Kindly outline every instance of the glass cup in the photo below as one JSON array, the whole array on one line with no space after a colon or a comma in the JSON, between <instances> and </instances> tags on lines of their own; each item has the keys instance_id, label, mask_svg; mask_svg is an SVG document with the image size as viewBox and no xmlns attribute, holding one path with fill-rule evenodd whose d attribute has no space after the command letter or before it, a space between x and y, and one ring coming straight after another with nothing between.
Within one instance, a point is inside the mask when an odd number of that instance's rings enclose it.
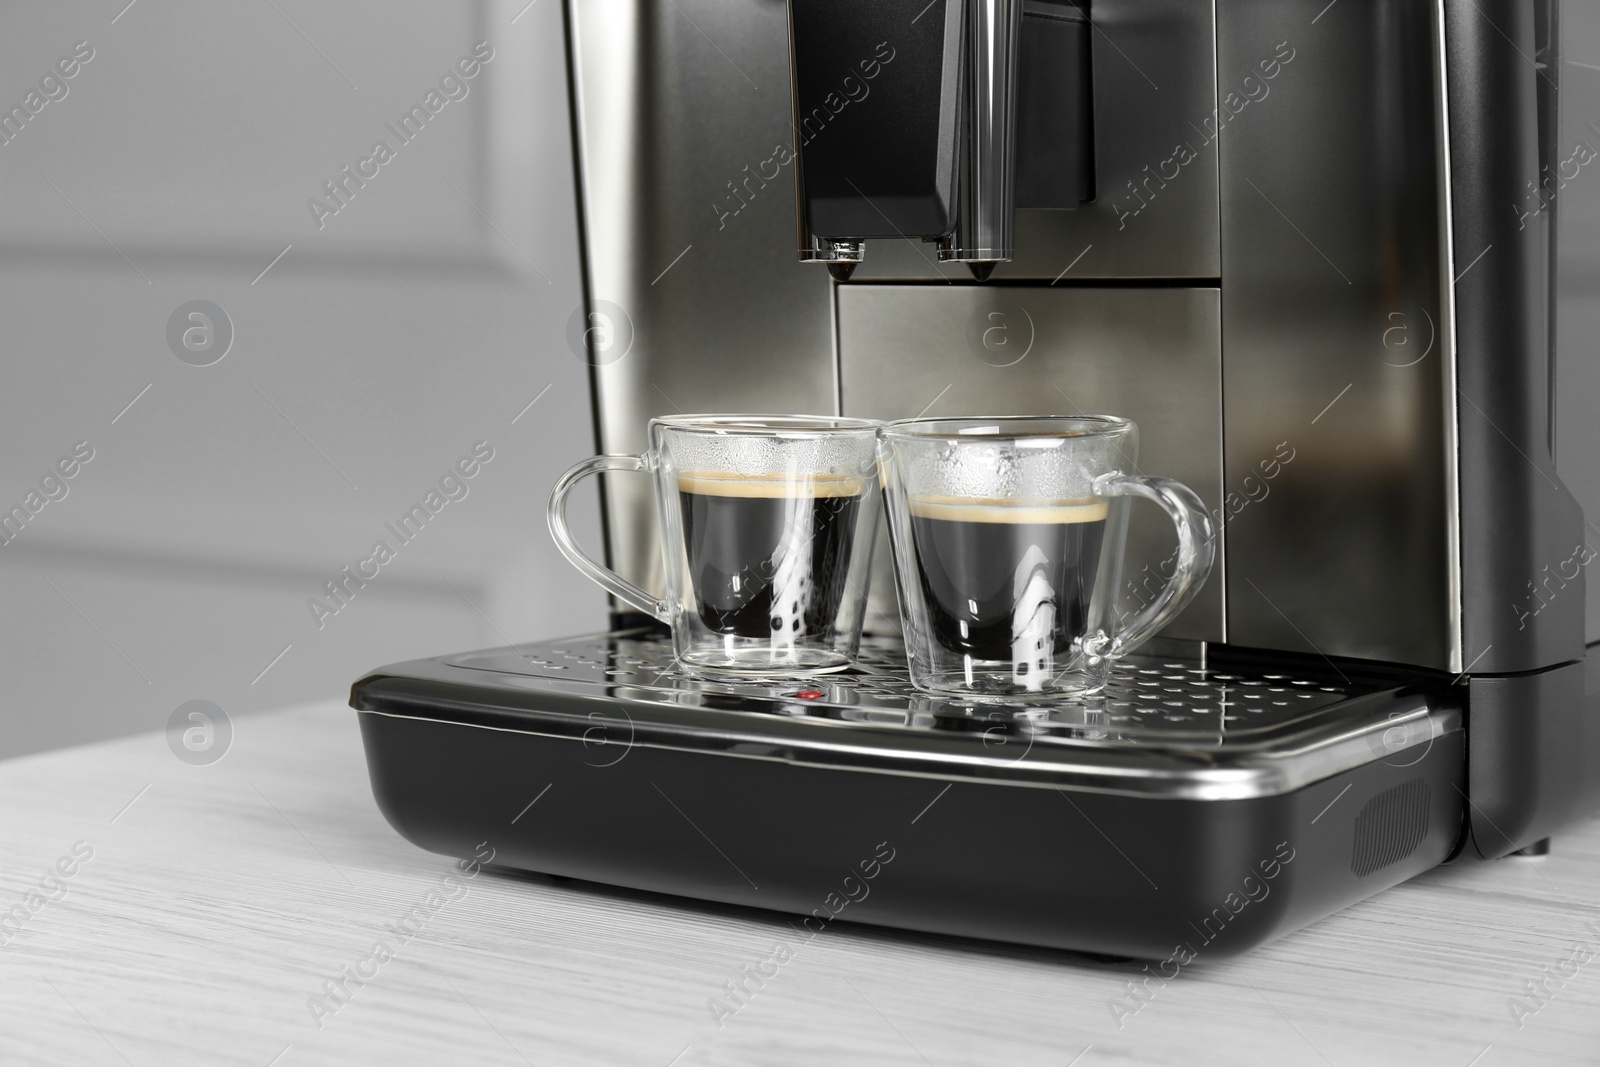
<instances>
[{"instance_id":1,"label":"glass cup","mask_svg":"<svg viewBox=\"0 0 1600 1067\"><path fill-rule=\"evenodd\" d=\"M649 450L641 455L601 455L579 463L560 477L549 500L548 521L556 544L571 563L615 597L669 625L677 661L684 667L735 673L817 673L849 667L858 651L880 501L875 420L802 416L679 416L652 419ZM565 521L565 499L580 478L604 471L641 471L653 475L665 575L665 597L659 599L587 556L575 543Z\"/></svg>"},{"instance_id":2,"label":"glass cup","mask_svg":"<svg viewBox=\"0 0 1600 1067\"><path fill-rule=\"evenodd\" d=\"M1210 571L1214 552L1212 523L1197 495L1179 482L1135 473L1138 431L1130 420L1107 416L910 419L887 423L879 434L906 656L914 686L942 697L1029 699L1086 694L1105 687L1113 660L1142 644L1190 602ZM1119 621L1117 598L1126 537L1126 497L1148 498L1165 510L1177 528L1179 544L1172 577L1152 601L1129 620Z\"/></svg>"}]
</instances>

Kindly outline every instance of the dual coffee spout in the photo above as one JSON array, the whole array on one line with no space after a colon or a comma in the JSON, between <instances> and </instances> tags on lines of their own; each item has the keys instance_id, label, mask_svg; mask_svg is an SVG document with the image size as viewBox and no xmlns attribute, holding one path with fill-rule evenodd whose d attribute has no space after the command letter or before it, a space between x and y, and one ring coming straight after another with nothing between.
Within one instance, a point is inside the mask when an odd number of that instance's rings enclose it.
<instances>
[{"instance_id":1,"label":"dual coffee spout","mask_svg":"<svg viewBox=\"0 0 1600 1067\"><path fill-rule=\"evenodd\" d=\"M862 260L866 238L911 238L936 243L939 262L966 264L979 282L987 280L998 264L1012 258L1019 62L1024 0L790 0L790 12L800 260L826 264L834 278L844 282Z\"/></svg>"}]
</instances>

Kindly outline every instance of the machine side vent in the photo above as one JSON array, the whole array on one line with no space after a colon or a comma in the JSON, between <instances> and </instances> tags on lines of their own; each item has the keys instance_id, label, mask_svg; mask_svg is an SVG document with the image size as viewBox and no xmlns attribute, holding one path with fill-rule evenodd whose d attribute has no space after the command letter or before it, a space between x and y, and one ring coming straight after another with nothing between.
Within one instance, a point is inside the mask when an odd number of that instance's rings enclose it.
<instances>
[{"instance_id":1,"label":"machine side vent","mask_svg":"<svg viewBox=\"0 0 1600 1067\"><path fill-rule=\"evenodd\" d=\"M1421 844L1428 830L1430 810L1430 791L1425 778L1417 777L1377 794L1368 800L1356 818L1351 870L1358 877L1363 877L1398 862L1411 854Z\"/></svg>"}]
</instances>

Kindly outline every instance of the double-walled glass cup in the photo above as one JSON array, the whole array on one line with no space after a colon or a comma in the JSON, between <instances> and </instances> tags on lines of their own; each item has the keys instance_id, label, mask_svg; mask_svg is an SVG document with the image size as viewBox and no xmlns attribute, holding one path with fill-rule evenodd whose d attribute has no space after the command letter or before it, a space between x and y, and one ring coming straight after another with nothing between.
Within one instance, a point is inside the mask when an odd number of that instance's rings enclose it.
<instances>
[{"instance_id":1,"label":"double-walled glass cup","mask_svg":"<svg viewBox=\"0 0 1600 1067\"><path fill-rule=\"evenodd\" d=\"M1213 558L1213 525L1197 495L1178 481L1136 474L1137 428L1127 419L1105 416L1011 418L909 419L886 424L881 431L881 451L903 631L912 682L921 690L946 697L1027 699L1087 694L1105 687L1113 660L1143 643L1190 602L1208 574ZM1164 509L1177 528L1178 546L1172 577L1152 601L1130 619L1120 620L1117 605L1130 495L1147 499Z\"/></svg>"},{"instance_id":2,"label":"double-walled glass cup","mask_svg":"<svg viewBox=\"0 0 1600 1067\"><path fill-rule=\"evenodd\" d=\"M880 501L875 421L821 416L677 416L654 419L649 428L650 450L638 456L597 456L575 465L556 483L547 516L556 544L571 563L614 596L670 626L678 663L690 669L753 674L827 672L850 666L858 651ZM564 513L567 494L583 476L604 471L642 471L654 478L666 586L664 599L655 597L582 553L568 530Z\"/></svg>"}]
</instances>

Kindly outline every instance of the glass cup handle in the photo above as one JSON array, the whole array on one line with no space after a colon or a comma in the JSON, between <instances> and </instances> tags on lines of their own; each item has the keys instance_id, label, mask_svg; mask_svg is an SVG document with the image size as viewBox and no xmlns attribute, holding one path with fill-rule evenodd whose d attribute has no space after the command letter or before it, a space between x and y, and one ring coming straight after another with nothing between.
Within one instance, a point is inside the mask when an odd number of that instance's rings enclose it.
<instances>
[{"instance_id":1,"label":"glass cup handle","mask_svg":"<svg viewBox=\"0 0 1600 1067\"><path fill-rule=\"evenodd\" d=\"M1193 600L1210 572L1215 557L1215 533L1212 521L1199 497L1181 482L1166 478L1111 472L1096 479L1093 492L1102 497L1135 496L1150 500L1162 508L1174 522L1178 536L1177 562L1173 574L1158 595L1112 637L1100 639L1101 648L1090 651L1113 657L1126 654L1145 642Z\"/></svg>"},{"instance_id":2,"label":"glass cup handle","mask_svg":"<svg viewBox=\"0 0 1600 1067\"><path fill-rule=\"evenodd\" d=\"M672 620L669 605L592 559L577 545L568 528L566 517L566 500L573 487L586 476L609 471L647 471L650 465L643 455L601 455L589 458L575 465L563 474L553 488L547 509L547 518L550 531L559 550L576 568L616 598L670 625Z\"/></svg>"}]
</instances>

